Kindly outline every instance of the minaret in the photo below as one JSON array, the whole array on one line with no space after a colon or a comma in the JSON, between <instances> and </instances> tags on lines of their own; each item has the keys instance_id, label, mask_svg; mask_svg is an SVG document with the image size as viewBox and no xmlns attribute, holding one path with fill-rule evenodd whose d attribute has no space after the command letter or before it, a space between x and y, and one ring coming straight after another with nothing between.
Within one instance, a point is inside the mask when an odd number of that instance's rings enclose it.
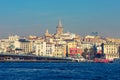
<instances>
[{"instance_id":1,"label":"minaret","mask_svg":"<svg viewBox=\"0 0 120 80\"><path fill-rule=\"evenodd\" d=\"M49 36L48 28L45 32L45 36Z\"/></svg>"},{"instance_id":2,"label":"minaret","mask_svg":"<svg viewBox=\"0 0 120 80\"><path fill-rule=\"evenodd\" d=\"M63 29L62 24L60 19L57 27L56 33L59 35L63 33Z\"/></svg>"}]
</instances>

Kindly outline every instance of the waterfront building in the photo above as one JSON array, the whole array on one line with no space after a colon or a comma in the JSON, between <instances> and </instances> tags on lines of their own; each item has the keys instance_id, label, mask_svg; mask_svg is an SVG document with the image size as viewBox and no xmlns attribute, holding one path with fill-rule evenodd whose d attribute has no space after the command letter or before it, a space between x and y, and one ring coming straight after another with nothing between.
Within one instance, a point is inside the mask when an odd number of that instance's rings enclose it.
<instances>
[{"instance_id":1,"label":"waterfront building","mask_svg":"<svg viewBox=\"0 0 120 80\"><path fill-rule=\"evenodd\" d=\"M8 51L8 47L10 46L10 43L8 39L3 39L1 40L0 41L0 52L5 53Z\"/></svg>"},{"instance_id":2,"label":"waterfront building","mask_svg":"<svg viewBox=\"0 0 120 80\"><path fill-rule=\"evenodd\" d=\"M34 54L35 54L35 44L38 43L43 42L45 40L41 38L36 36L31 36L31 35L28 37L27 38L30 42L31 53Z\"/></svg>"},{"instance_id":3,"label":"waterfront building","mask_svg":"<svg viewBox=\"0 0 120 80\"><path fill-rule=\"evenodd\" d=\"M19 36L15 35L16 36L10 36L6 39L1 39L0 44L0 52L7 53L14 53L15 49L14 44L15 41L19 39Z\"/></svg>"},{"instance_id":4,"label":"waterfront building","mask_svg":"<svg viewBox=\"0 0 120 80\"><path fill-rule=\"evenodd\" d=\"M46 54L46 42L38 42L34 44L35 50L35 55L41 56L45 56Z\"/></svg>"},{"instance_id":5,"label":"waterfront building","mask_svg":"<svg viewBox=\"0 0 120 80\"><path fill-rule=\"evenodd\" d=\"M70 48L70 56L74 57L78 57L77 56L82 54L83 50L79 47L75 47L77 48Z\"/></svg>"},{"instance_id":6,"label":"waterfront building","mask_svg":"<svg viewBox=\"0 0 120 80\"><path fill-rule=\"evenodd\" d=\"M70 49L72 48L76 48L77 46L77 42L73 40L66 40L67 42L67 53L69 57L70 55Z\"/></svg>"},{"instance_id":7,"label":"waterfront building","mask_svg":"<svg viewBox=\"0 0 120 80\"><path fill-rule=\"evenodd\" d=\"M46 52L45 56L53 56L54 54L55 48L55 44L53 43L47 42L46 45Z\"/></svg>"},{"instance_id":8,"label":"waterfront building","mask_svg":"<svg viewBox=\"0 0 120 80\"><path fill-rule=\"evenodd\" d=\"M26 54L31 53L32 49L31 46L32 48L30 41L25 39L20 39L17 41L15 41L14 45L16 49L22 49L22 51Z\"/></svg>"},{"instance_id":9,"label":"waterfront building","mask_svg":"<svg viewBox=\"0 0 120 80\"><path fill-rule=\"evenodd\" d=\"M104 44L103 47L103 53L105 54L106 58L106 59L113 60L115 58L119 58L119 47L120 45L116 43L112 42L108 42Z\"/></svg>"},{"instance_id":10,"label":"waterfront building","mask_svg":"<svg viewBox=\"0 0 120 80\"><path fill-rule=\"evenodd\" d=\"M46 54L46 42L36 42L34 45L35 53L34 54L38 56L45 56Z\"/></svg>"},{"instance_id":11,"label":"waterfront building","mask_svg":"<svg viewBox=\"0 0 120 80\"><path fill-rule=\"evenodd\" d=\"M57 57L66 57L66 45L60 44L55 44L55 49L54 56Z\"/></svg>"}]
</instances>

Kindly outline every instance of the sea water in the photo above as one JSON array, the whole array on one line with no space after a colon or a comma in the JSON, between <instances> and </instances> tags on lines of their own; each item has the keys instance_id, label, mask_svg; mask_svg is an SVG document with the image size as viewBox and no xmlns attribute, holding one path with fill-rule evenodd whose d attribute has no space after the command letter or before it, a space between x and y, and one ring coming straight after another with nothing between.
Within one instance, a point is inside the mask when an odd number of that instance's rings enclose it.
<instances>
[{"instance_id":1,"label":"sea water","mask_svg":"<svg viewBox=\"0 0 120 80\"><path fill-rule=\"evenodd\" d=\"M86 62L82 63L57 63L41 62L0 62L0 80L120 80L120 64L118 63L90 63Z\"/></svg>"}]
</instances>

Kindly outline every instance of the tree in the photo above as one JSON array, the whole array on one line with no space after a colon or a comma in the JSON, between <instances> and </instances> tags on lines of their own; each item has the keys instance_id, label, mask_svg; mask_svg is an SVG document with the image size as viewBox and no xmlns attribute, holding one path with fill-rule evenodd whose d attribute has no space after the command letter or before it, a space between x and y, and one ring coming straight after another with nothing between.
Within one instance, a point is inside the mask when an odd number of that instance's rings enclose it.
<instances>
[{"instance_id":1,"label":"tree","mask_svg":"<svg viewBox=\"0 0 120 80\"><path fill-rule=\"evenodd\" d=\"M95 57L95 51L93 47L89 49L89 53L90 59L94 59Z\"/></svg>"},{"instance_id":2,"label":"tree","mask_svg":"<svg viewBox=\"0 0 120 80\"><path fill-rule=\"evenodd\" d=\"M86 59L88 54L88 48L85 48L83 54L82 52L82 56Z\"/></svg>"}]
</instances>

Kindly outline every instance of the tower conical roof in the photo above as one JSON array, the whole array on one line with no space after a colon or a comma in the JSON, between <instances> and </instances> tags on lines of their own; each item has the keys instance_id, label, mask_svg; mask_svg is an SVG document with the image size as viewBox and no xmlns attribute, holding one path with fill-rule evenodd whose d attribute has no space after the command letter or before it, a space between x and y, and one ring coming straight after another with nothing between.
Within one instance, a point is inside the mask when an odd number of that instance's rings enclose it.
<instances>
[{"instance_id":1,"label":"tower conical roof","mask_svg":"<svg viewBox=\"0 0 120 80\"><path fill-rule=\"evenodd\" d=\"M58 27L62 27L61 19L59 19Z\"/></svg>"}]
</instances>

